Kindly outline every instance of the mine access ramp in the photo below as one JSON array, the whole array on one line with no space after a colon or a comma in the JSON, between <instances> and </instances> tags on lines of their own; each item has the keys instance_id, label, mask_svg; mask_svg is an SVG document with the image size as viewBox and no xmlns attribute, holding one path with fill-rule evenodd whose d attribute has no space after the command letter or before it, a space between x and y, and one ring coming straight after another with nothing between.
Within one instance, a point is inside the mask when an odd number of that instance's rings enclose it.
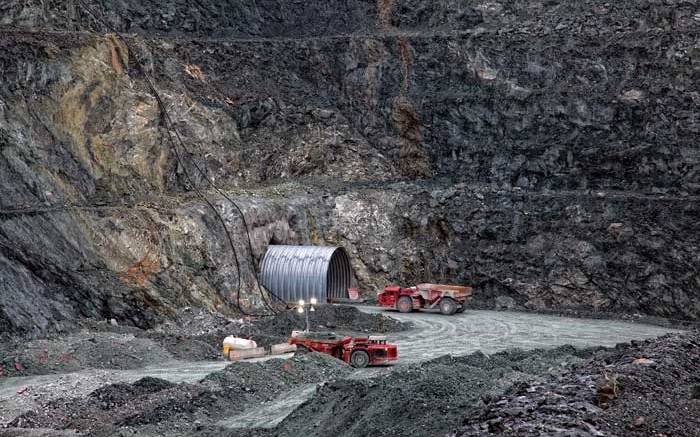
<instances>
[{"instance_id":1,"label":"mine access ramp","mask_svg":"<svg viewBox=\"0 0 700 437\"><path fill-rule=\"evenodd\" d=\"M439 309L442 314L449 315L463 312L466 307L466 301L471 296L472 288L467 286L448 285L442 284L422 283L412 287L404 288L397 286L386 286L383 291L378 294L378 305L382 307L395 309L403 313L425 309L429 310L434 309Z\"/></svg>"}]
</instances>

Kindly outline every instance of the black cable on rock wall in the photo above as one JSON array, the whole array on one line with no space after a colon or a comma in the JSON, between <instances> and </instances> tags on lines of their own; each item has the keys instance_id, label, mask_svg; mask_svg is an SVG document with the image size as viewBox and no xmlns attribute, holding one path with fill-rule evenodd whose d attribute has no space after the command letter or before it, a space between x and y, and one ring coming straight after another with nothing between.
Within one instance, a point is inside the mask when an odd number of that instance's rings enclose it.
<instances>
[{"instance_id":1,"label":"black cable on rock wall","mask_svg":"<svg viewBox=\"0 0 700 437\"><path fill-rule=\"evenodd\" d=\"M187 180L199 197L201 197L215 214L218 220L222 224L235 261L237 272L237 291L236 306L243 315L257 317L272 316L278 313L268 300L265 292L261 286L252 246L252 242L246 218L239 205L210 179L193 158L191 162L207 183L217 192L230 202L240 216L246 232L248 246L256 284L264 303L273 314L256 314L246 311L240 304L241 278L241 267L238 255L230 232L221 214L195 183L185 165L178 149L177 142L188 156L193 155L187 148L172 120L162 99L153 82L151 76L145 68L128 41L116 30L92 10L81 0L76 0L79 5L96 21L117 37L134 56L135 63L147 85L157 102L164 124L167 133L167 137L177 161L182 169ZM271 291L267 291L279 300L282 300Z\"/></svg>"}]
</instances>

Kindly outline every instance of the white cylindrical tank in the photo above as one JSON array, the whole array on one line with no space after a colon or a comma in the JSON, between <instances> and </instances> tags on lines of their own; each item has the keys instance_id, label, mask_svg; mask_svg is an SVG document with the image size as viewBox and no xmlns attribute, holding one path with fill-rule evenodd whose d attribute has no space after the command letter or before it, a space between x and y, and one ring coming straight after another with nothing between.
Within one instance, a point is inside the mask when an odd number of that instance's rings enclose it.
<instances>
[{"instance_id":1,"label":"white cylindrical tank","mask_svg":"<svg viewBox=\"0 0 700 437\"><path fill-rule=\"evenodd\" d=\"M231 336L227 336L223 342L223 354L228 357L229 350L238 350L253 349L257 348L257 344L255 341L247 339Z\"/></svg>"}]
</instances>

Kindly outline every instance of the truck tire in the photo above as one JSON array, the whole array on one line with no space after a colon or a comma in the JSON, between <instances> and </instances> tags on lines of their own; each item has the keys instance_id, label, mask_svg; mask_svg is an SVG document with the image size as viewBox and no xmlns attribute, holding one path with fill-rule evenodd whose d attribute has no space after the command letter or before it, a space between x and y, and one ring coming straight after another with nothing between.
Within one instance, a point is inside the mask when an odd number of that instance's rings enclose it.
<instances>
[{"instance_id":1,"label":"truck tire","mask_svg":"<svg viewBox=\"0 0 700 437\"><path fill-rule=\"evenodd\" d=\"M457 305L455 301L451 298L443 298L440 302L439 307L442 314L447 315L454 315L457 310Z\"/></svg>"},{"instance_id":2,"label":"truck tire","mask_svg":"<svg viewBox=\"0 0 700 437\"><path fill-rule=\"evenodd\" d=\"M413 309L413 303L412 299L408 296L401 296L398 300L396 305L399 312L404 313L408 313L412 311Z\"/></svg>"},{"instance_id":3,"label":"truck tire","mask_svg":"<svg viewBox=\"0 0 700 437\"><path fill-rule=\"evenodd\" d=\"M352 367L357 368L363 368L370 364L369 354L365 351L361 350L357 350L352 353L350 359L350 363Z\"/></svg>"}]
</instances>

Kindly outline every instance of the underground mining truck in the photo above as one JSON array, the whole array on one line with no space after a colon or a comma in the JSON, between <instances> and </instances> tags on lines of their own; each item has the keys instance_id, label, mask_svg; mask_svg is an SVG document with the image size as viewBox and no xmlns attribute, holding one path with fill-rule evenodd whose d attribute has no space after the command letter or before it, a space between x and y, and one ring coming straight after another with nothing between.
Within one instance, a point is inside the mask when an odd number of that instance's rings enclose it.
<instances>
[{"instance_id":1,"label":"underground mining truck","mask_svg":"<svg viewBox=\"0 0 700 437\"><path fill-rule=\"evenodd\" d=\"M339 336L332 332L310 332L294 331L289 340L289 344L296 345L297 350L325 353L343 361L355 368L362 368L373 365L389 364L398 359L397 346L393 344L388 344L385 336L369 336L365 338L354 338L347 336Z\"/></svg>"},{"instance_id":2,"label":"underground mining truck","mask_svg":"<svg viewBox=\"0 0 700 437\"><path fill-rule=\"evenodd\" d=\"M438 309L442 314L449 315L464 312L466 305L466 300L471 296L472 288L465 286L423 283L413 287L405 288L394 286L389 286L385 287L383 292L378 293L378 305L382 307L395 309L403 313L425 309L429 310L434 309Z\"/></svg>"}]
</instances>

